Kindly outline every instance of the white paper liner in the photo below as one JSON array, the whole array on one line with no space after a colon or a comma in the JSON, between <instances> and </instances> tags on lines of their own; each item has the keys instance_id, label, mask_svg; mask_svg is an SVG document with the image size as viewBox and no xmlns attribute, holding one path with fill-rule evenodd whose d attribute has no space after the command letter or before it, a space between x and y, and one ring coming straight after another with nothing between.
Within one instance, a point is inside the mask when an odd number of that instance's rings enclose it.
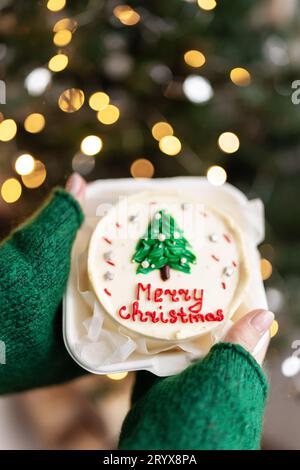
<instances>
[{"instance_id":1,"label":"white paper liner","mask_svg":"<svg viewBox=\"0 0 300 470\"><path fill-rule=\"evenodd\" d=\"M133 353L137 353L141 356L151 358L165 351L176 350L181 350L189 354L191 359L205 355L213 344L221 340L233 323L230 319L220 327L198 338L176 341L162 341L144 337L121 326L110 318L97 299L93 291L89 285L87 275L87 249L77 257L76 270L77 268L77 288L79 293L89 308L91 316L83 321L85 333L76 344L76 350L83 362L93 365L94 367L101 366L101 367L122 362L130 358ZM96 225L97 220L89 219L85 225L84 230L84 235L88 241L91 235L93 228L93 221Z\"/></svg>"}]
</instances>

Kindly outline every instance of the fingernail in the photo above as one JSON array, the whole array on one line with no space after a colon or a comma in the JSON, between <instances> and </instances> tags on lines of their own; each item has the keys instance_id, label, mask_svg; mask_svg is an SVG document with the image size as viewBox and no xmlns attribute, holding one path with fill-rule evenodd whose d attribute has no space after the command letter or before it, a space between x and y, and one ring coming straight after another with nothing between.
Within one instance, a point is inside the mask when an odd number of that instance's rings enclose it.
<instances>
[{"instance_id":1,"label":"fingernail","mask_svg":"<svg viewBox=\"0 0 300 470\"><path fill-rule=\"evenodd\" d=\"M265 348L268 343L269 343L270 339L270 334L268 329L259 340L252 352L252 353L254 356L259 354L263 348Z\"/></svg>"},{"instance_id":2,"label":"fingernail","mask_svg":"<svg viewBox=\"0 0 300 470\"><path fill-rule=\"evenodd\" d=\"M79 174L75 173L71 175L67 182L66 187L67 191L71 193L72 195L76 196L80 193L82 184L82 180Z\"/></svg>"},{"instance_id":3,"label":"fingernail","mask_svg":"<svg viewBox=\"0 0 300 470\"><path fill-rule=\"evenodd\" d=\"M271 311L263 310L261 311L260 311L251 319L250 324L261 334L262 334L268 330L272 324L272 323L274 319L274 315Z\"/></svg>"}]
</instances>

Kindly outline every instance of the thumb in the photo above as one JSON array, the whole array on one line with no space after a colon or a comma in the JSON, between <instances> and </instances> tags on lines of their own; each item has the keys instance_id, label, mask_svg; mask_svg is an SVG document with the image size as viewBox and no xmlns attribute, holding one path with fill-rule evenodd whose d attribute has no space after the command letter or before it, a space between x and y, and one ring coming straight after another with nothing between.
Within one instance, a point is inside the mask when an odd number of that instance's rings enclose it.
<instances>
[{"instance_id":1,"label":"thumb","mask_svg":"<svg viewBox=\"0 0 300 470\"><path fill-rule=\"evenodd\" d=\"M83 205L85 197L86 185L86 181L77 173L73 173L69 178L66 183L66 191L70 193L78 202L81 206Z\"/></svg>"},{"instance_id":2,"label":"thumb","mask_svg":"<svg viewBox=\"0 0 300 470\"><path fill-rule=\"evenodd\" d=\"M259 364L262 364L269 343L270 337L269 330L274 319L274 314L268 310L258 309L250 312L234 324L225 337L223 341L242 345L246 350L252 354Z\"/></svg>"}]
</instances>

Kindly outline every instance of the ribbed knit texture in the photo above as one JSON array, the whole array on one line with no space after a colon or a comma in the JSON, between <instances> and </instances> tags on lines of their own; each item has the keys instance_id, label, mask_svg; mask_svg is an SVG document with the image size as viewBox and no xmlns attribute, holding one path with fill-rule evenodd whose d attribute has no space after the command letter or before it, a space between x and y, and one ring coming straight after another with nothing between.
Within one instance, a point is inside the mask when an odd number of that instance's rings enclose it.
<instances>
[{"instance_id":1,"label":"ribbed knit texture","mask_svg":"<svg viewBox=\"0 0 300 470\"><path fill-rule=\"evenodd\" d=\"M214 346L206 358L190 366L180 374L162 379L157 379L147 393L134 404L123 425L119 445L119 449L174 450L225 450L253 450L259 448L262 428L262 421L267 389L267 383L262 370L253 357L240 346L224 343L220 343Z\"/></svg>"},{"instance_id":2,"label":"ribbed knit texture","mask_svg":"<svg viewBox=\"0 0 300 470\"><path fill-rule=\"evenodd\" d=\"M0 246L0 340L5 342L6 350L6 364L0 364L0 393L15 392L38 386L62 382L84 371L69 357L63 343L62 330L61 302L69 272L71 248L77 231L83 219L82 211L73 197L63 190L58 188L45 203L39 212L23 225L14 231Z\"/></svg>"}]
</instances>

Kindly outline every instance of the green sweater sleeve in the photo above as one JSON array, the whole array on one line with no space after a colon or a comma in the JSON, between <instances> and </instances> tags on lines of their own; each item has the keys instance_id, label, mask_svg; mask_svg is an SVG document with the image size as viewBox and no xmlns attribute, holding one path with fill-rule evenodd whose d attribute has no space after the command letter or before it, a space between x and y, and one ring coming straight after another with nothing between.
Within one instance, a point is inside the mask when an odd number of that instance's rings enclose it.
<instances>
[{"instance_id":1,"label":"green sweater sleeve","mask_svg":"<svg viewBox=\"0 0 300 470\"><path fill-rule=\"evenodd\" d=\"M215 450L226 449L244 450L259 449L264 408L267 391L267 382L262 370L253 357L240 346L227 343L219 343L213 347L209 354L202 360L190 366L180 374L156 381L146 394L135 403L125 420L120 437L119 448L125 450L139 449L154 450Z\"/></svg>"},{"instance_id":2,"label":"green sweater sleeve","mask_svg":"<svg viewBox=\"0 0 300 470\"><path fill-rule=\"evenodd\" d=\"M3 353L0 368L0 394L8 393L60 382L79 374L81 370L69 356L63 344L62 331L62 322L60 306L70 267L70 255L73 242L83 219L81 210L77 202L64 190L56 188L39 212L23 225L15 230L0 246L0 339Z\"/></svg>"}]
</instances>

